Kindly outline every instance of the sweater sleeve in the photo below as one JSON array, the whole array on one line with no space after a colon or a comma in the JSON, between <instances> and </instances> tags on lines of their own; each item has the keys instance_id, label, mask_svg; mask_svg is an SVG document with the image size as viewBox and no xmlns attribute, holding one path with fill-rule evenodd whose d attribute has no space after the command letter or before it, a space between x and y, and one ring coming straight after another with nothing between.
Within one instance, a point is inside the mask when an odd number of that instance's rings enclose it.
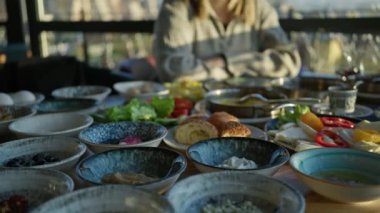
<instances>
[{"instance_id":1,"label":"sweater sleeve","mask_svg":"<svg viewBox=\"0 0 380 213\"><path fill-rule=\"evenodd\" d=\"M181 77L190 77L195 80L202 80L207 78L209 69L205 63L193 54L194 31L192 23L189 17L189 13L190 13L188 5L183 1L173 0L166 0L163 4L159 16L155 23L153 48L154 54L157 61L157 69L159 76L162 81L172 81Z\"/></svg>"},{"instance_id":2,"label":"sweater sleeve","mask_svg":"<svg viewBox=\"0 0 380 213\"><path fill-rule=\"evenodd\" d=\"M273 7L265 0L256 0L256 8L257 16L255 30L258 30L258 36L251 39L256 39L259 47L259 52L251 52L239 54L228 54L225 56L231 70L239 75L259 76L268 77L293 77L298 74L301 66L301 61L296 47L289 43L286 35L280 26L279 23L277 14Z\"/></svg>"}]
</instances>

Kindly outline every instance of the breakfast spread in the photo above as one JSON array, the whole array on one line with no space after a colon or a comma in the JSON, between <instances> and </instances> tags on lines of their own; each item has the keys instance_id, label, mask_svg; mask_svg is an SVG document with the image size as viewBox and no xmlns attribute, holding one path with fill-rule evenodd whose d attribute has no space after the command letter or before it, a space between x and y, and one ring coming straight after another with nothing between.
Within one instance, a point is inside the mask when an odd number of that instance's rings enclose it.
<instances>
[{"instance_id":1,"label":"breakfast spread","mask_svg":"<svg viewBox=\"0 0 380 213\"><path fill-rule=\"evenodd\" d=\"M219 167L231 169L255 169L258 167L256 163L252 160L249 160L243 157L244 158L240 158L238 157L234 156L225 160L220 164L217 166Z\"/></svg>"},{"instance_id":2,"label":"breakfast spread","mask_svg":"<svg viewBox=\"0 0 380 213\"><path fill-rule=\"evenodd\" d=\"M190 117L181 123L176 127L174 135L177 142L183 144L190 145L195 143L201 140L218 137L247 137L251 136L251 132L249 128L244 125L240 123L238 118L225 112L214 112L209 118L202 116Z\"/></svg>"},{"instance_id":3,"label":"breakfast spread","mask_svg":"<svg viewBox=\"0 0 380 213\"><path fill-rule=\"evenodd\" d=\"M251 201L235 202L228 199L220 205L214 204L207 204L202 210L203 213L231 213L235 212L244 213L262 213L263 211L252 203Z\"/></svg>"},{"instance_id":4,"label":"breakfast spread","mask_svg":"<svg viewBox=\"0 0 380 213\"><path fill-rule=\"evenodd\" d=\"M13 118L12 114L8 108L6 108L0 107L0 121L5 121L13 119Z\"/></svg>"},{"instance_id":5,"label":"breakfast spread","mask_svg":"<svg viewBox=\"0 0 380 213\"><path fill-rule=\"evenodd\" d=\"M28 208L28 202L26 198L24 196L20 195L13 195L7 199L0 202L0 212L3 213L26 213Z\"/></svg>"},{"instance_id":6,"label":"breakfast spread","mask_svg":"<svg viewBox=\"0 0 380 213\"><path fill-rule=\"evenodd\" d=\"M47 153L36 153L38 154L27 155L11 159L4 164L4 166L9 167L24 167L37 166L52 163L56 162L60 160L57 156L59 156L59 154Z\"/></svg>"},{"instance_id":7,"label":"breakfast spread","mask_svg":"<svg viewBox=\"0 0 380 213\"><path fill-rule=\"evenodd\" d=\"M122 172L124 173L118 172L110 174L104 176L102 179L102 183L111 184L141 184L153 181L157 178L150 177L144 174L140 173L128 173Z\"/></svg>"},{"instance_id":8,"label":"breakfast spread","mask_svg":"<svg viewBox=\"0 0 380 213\"><path fill-rule=\"evenodd\" d=\"M128 136L119 141L119 144L123 144L127 145L136 144L143 142L142 138L137 136Z\"/></svg>"}]
</instances>

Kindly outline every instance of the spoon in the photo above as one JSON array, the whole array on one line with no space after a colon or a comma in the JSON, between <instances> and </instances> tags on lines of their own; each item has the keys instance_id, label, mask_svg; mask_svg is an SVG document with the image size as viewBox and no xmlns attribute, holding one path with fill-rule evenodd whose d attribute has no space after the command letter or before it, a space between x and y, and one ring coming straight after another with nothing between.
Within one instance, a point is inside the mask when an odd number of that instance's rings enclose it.
<instances>
[{"instance_id":1,"label":"spoon","mask_svg":"<svg viewBox=\"0 0 380 213\"><path fill-rule=\"evenodd\" d=\"M238 99L237 103L241 104L251 99L256 99L263 102L271 104L276 103L296 102L317 103L320 103L321 101L320 99L307 97L292 99L283 98L279 99L268 99L262 95L257 93L253 93L244 96Z\"/></svg>"}]
</instances>

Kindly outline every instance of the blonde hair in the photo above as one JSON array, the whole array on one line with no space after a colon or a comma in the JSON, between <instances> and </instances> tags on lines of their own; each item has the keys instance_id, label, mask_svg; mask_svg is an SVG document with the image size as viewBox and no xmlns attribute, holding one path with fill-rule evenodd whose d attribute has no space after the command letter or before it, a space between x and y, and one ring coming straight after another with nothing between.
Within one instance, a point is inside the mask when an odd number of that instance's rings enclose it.
<instances>
[{"instance_id":1,"label":"blonde hair","mask_svg":"<svg viewBox=\"0 0 380 213\"><path fill-rule=\"evenodd\" d=\"M253 0L229 0L228 4L228 8L233 15L242 19L246 24L251 25L253 26L255 22L255 1ZM191 4L194 10L197 17L201 19L205 19L207 18L209 14L209 10L207 4L209 0L185 0Z\"/></svg>"}]
</instances>

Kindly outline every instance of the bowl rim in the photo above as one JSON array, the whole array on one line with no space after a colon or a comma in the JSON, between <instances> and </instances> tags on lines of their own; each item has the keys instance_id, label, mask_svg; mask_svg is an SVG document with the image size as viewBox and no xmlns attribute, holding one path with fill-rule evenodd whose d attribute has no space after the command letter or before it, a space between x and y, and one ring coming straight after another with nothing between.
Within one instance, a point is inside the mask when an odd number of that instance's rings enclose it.
<instances>
[{"instance_id":1,"label":"bowl rim","mask_svg":"<svg viewBox=\"0 0 380 213\"><path fill-rule=\"evenodd\" d=\"M203 166L215 169L227 171L260 171L273 168L276 167L280 167L285 164L290 160L290 154L288 150L284 147L280 145L265 140L253 138L237 137L217 137L219 138L214 138L203 140L200 141L189 146L186 150L186 155L190 161ZM227 139L242 140L259 142L272 144L280 149L284 152L286 156L286 160L274 165L267 165L260 167L259 167L252 169L245 169L227 168L210 165L204 163L196 160L190 155L190 149L194 147L196 145L201 143L205 143L211 140L211 141L218 140L225 140Z\"/></svg>"},{"instance_id":2,"label":"bowl rim","mask_svg":"<svg viewBox=\"0 0 380 213\"><path fill-rule=\"evenodd\" d=\"M179 181L170 189L167 192L164 196L168 199L170 203L172 203L170 199L169 200L169 196L173 196L174 190L179 187L183 184L197 182L199 181L194 181L202 177L206 177L202 179L206 179L209 176L217 176L224 177L222 176L241 175L245 175L252 176L252 179L257 178L262 178L275 183L283 186L293 193L297 199L298 203L299 203L297 212L304 212L305 210L306 205L305 203L305 199L301 192L293 187L287 183L271 177L256 173L240 171L232 170L229 171L219 171L206 173L202 173L194 175L192 175L183 179ZM174 209L174 204L173 207Z\"/></svg>"},{"instance_id":3,"label":"bowl rim","mask_svg":"<svg viewBox=\"0 0 380 213\"><path fill-rule=\"evenodd\" d=\"M110 94L112 90L109 87L100 85L79 85L75 86L71 86L61 87L56 89L51 92L51 95L56 98L77 98L81 97L83 98L89 96L100 95L104 95L106 96ZM60 92L64 91L68 89L78 89L80 88L94 88L102 90L101 92L90 94L88 95L72 96L61 95ZM86 98L84 99L88 99L90 98Z\"/></svg>"},{"instance_id":4,"label":"bowl rim","mask_svg":"<svg viewBox=\"0 0 380 213\"><path fill-rule=\"evenodd\" d=\"M81 130L86 128L90 126L94 121L92 117L88 115L77 113L65 112L61 112L63 113L52 113L40 114L33 117L30 117L12 122L9 126L9 130L17 134L24 135L28 135L32 137L35 136L52 136L69 133ZM84 118L84 121L82 125L71 129L63 130L65 131L50 132L46 133L40 132L20 131L14 126L25 120L38 117L49 117L53 115L58 116L65 116L71 115Z\"/></svg>"},{"instance_id":5,"label":"bowl rim","mask_svg":"<svg viewBox=\"0 0 380 213\"><path fill-rule=\"evenodd\" d=\"M92 181L87 179L82 175L80 166L81 167L83 163L102 154L106 154L112 152L128 150L146 150L154 152L157 151L169 152L173 153L177 155L177 159L179 156L183 161L181 169L177 172L168 176L167 175L161 178L159 178L155 180L140 184L115 184L118 185L122 185L139 186L143 186L161 182L168 180L178 175L179 176L186 170L187 166L187 160L185 155L177 151L171 149L156 147L126 147L128 148L123 148L111 150L109 150L92 155L87 157L83 159L76 165L75 172L78 177L86 182L88 182L95 185L108 185L110 184L105 184ZM173 164L174 160L172 163Z\"/></svg>"},{"instance_id":6,"label":"bowl rim","mask_svg":"<svg viewBox=\"0 0 380 213\"><path fill-rule=\"evenodd\" d=\"M328 185L336 187L349 188L366 188L371 189L376 188L380 188L380 183L378 184L369 184L351 185L338 182L335 182L313 176L305 173L299 169L294 165L295 163L294 161L301 156L305 155L308 153L321 152L323 153L328 152L332 152L336 154L338 153L349 154L355 153L362 157L363 156L371 156L380 159L380 155L378 154L373 153L365 151L347 148L319 148L317 149L310 149L301 151L293 154L289 160L289 164L293 171L294 171L299 175L305 177L314 181L320 182Z\"/></svg>"},{"instance_id":7,"label":"bowl rim","mask_svg":"<svg viewBox=\"0 0 380 213\"><path fill-rule=\"evenodd\" d=\"M52 169L43 169L27 167L17 168L5 167L1 167L0 169L0 173L5 172L11 172L16 173L26 171L31 172L37 174L43 173L46 174L52 174L56 177L63 178L61 179L66 181L68 187L66 192L57 196L58 197L61 195L69 193L74 191L75 187L75 184L73 179L67 174L61 171Z\"/></svg>"},{"instance_id":8,"label":"bowl rim","mask_svg":"<svg viewBox=\"0 0 380 213\"><path fill-rule=\"evenodd\" d=\"M128 84L126 85L131 84L136 86L139 85L146 83L154 85L160 88L160 90L158 91L143 93L142 93L137 96L146 96L158 94L163 95L169 94L169 90L162 84L158 82L141 80L139 81L120 81L113 84L113 89L120 94L123 95L127 92L126 91L122 91L120 87L123 85Z\"/></svg>"},{"instance_id":9,"label":"bowl rim","mask_svg":"<svg viewBox=\"0 0 380 213\"><path fill-rule=\"evenodd\" d=\"M88 98L82 98L76 97L78 98L74 98L68 97L70 98L60 98L47 100L37 105L35 108L39 113L44 113L42 114L51 113L76 113L74 112L89 110L94 108L95 109L98 105L98 101L94 99ZM49 103L56 103L58 102L68 102L81 104L85 104L85 107L83 107L75 109L47 110L44 109L40 106Z\"/></svg>"},{"instance_id":10,"label":"bowl rim","mask_svg":"<svg viewBox=\"0 0 380 213\"><path fill-rule=\"evenodd\" d=\"M70 200L71 197L80 195L85 194L87 194L87 192L91 192L102 191L106 189L121 191L133 192L140 191L147 195L151 195L158 199L164 203L166 203L168 208L172 211L169 212L174 212L174 209L170 202L162 196L146 189L141 188L137 188L129 185L111 184L108 184L106 185L95 186L79 189L62 195L49 200L35 208L32 212L34 213L39 212L45 208L47 208L46 206L59 202L59 200ZM77 202L81 202L83 200L77 200ZM89 196L82 196L87 198Z\"/></svg>"},{"instance_id":11,"label":"bowl rim","mask_svg":"<svg viewBox=\"0 0 380 213\"><path fill-rule=\"evenodd\" d=\"M0 144L0 149L1 149L5 146L10 145L8 144L22 143L26 141L32 141L36 140L40 141L40 139L48 139L52 141L56 139L63 140L67 143L75 143L79 149L75 154L69 157L68 157L56 162L44 164L42 165L31 166L17 167L18 168L30 168L43 169L47 169L51 167L60 166L65 164L76 159L78 159L82 156L83 156L87 149L86 145L84 144L78 139L72 137L60 136L43 136L41 137L33 137L15 140L9 141L2 144ZM1 164L1 168L17 168L15 167L9 167L2 165ZM54 143L56 143L55 140ZM14 158L9 159L10 160ZM44 150L39 150L42 151Z\"/></svg>"},{"instance_id":12,"label":"bowl rim","mask_svg":"<svg viewBox=\"0 0 380 213\"><path fill-rule=\"evenodd\" d=\"M89 127L88 129L84 129L79 133L78 138L86 144L90 146L93 146L105 148L120 148L139 147L145 145L153 144L159 140L161 141L165 138L168 133L168 129L164 126L158 123L146 121L120 121L118 122L100 123L95 126ZM91 141L84 138L83 139L83 135L85 131L89 131L89 129L94 128L98 126L113 124L122 124L125 123L147 123L159 126L159 128L163 130L163 132L159 137L146 141L141 142L137 144L112 144L94 143Z\"/></svg>"},{"instance_id":13,"label":"bowl rim","mask_svg":"<svg viewBox=\"0 0 380 213\"><path fill-rule=\"evenodd\" d=\"M6 108L15 108L15 110L27 110L28 113L25 115L18 117L7 120L0 121L0 125L2 124L11 123L17 120L34 116L37 112L37 110L33 108L25 106L0 106L1 108L5 107Z\"/></svg>"}]
</instances>

